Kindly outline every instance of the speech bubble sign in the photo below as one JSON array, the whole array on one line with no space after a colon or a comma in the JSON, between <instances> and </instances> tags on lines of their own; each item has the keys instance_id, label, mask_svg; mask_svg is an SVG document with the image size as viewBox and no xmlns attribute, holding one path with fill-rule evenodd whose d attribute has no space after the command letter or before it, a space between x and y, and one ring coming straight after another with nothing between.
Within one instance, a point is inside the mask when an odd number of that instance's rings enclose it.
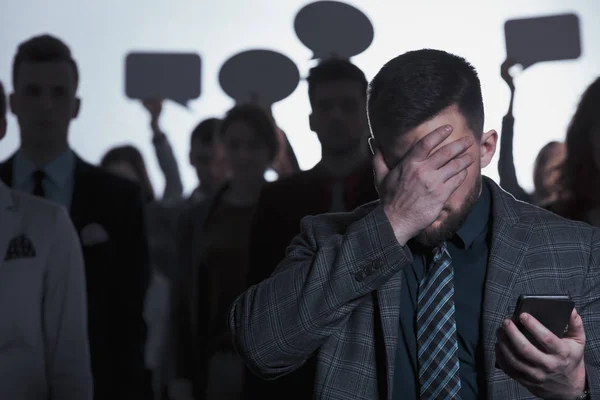
<instances>
[{"instance_id":1,"label":"speech bubble sign","mask_svg":"<svg viewBox=\"0 0 600 400\"><path fill-rule=\"evenodd\" d=\"M295 91L300 79L299 71L295 63L285 55L271 50L256 49L242 52L235 55L228 59L221 68L219 75L219 82L225 93L238 102L253 101L269 106L287 97Z\"/></svg>"},{"instance_id":2,"label":"speech bubble sign","mask_svg":"<svg viewBox=\"0 0 600 400\"><path fill-rule=\"evenodd\" d=\"M572 14L565 14L512 20L506 21L504 26L507 57L513 59L525 69L539 62L577 59L581 56L580 25L578 15Z\"/></svg>"},{"instance_id":3,"label":"speech bubble sign","mask_svg":"<svg viewBox=\"0 0 600 400\"><path fill-rule=\"evenodd\" d=\"M348 59L365 51L372 43L374 36L374 28L368 17L358 9L348 4L336 1L318 1L303 7L296 15L294 25L297 36L304 45L313 51L313 59L324 60L330 58L337 58Z\"/></svg>"},{"instance_id":4,"label":"speech bubble sign","mask_svg":"<svg viewBox=\"0 0 600 400\"><path fill-rule=\"evenodd\" d=\"M201 92L201 59L199 55L194 53L162 53L156 52L152 53L132 52L126 56L125 69L125 92L128 97L134 99L169 99L187 108L188 101L198 98Z\"/></svg>"}]
</instances>

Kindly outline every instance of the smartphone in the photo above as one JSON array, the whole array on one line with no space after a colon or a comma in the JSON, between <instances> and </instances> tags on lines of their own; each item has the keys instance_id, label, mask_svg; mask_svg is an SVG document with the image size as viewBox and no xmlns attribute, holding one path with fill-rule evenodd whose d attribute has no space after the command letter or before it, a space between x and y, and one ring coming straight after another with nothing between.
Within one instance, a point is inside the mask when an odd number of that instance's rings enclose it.
<instances>
[{"instance_id":1,"label":"smartphone","mask_svg":"<svg viewBox=\"0 0 600 400\"><path fill-rule=\"evenodd\" d=\"M526 295L522 294L518 299L517 304L512 319L515 324L529 341L541 350L544 351L543 347L521 323L519 317L523 313L527 313L531 315L555 335L559 338L563 337L567 331L570 317L575 305L568 295Z\"/></svg>"}]
</instances>

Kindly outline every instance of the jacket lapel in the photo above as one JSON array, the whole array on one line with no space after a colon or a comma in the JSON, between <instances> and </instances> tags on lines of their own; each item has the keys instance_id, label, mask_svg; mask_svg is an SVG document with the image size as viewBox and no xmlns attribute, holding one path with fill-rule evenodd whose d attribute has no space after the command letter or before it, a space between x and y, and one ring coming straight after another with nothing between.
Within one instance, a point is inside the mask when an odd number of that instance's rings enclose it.
<instances>
[{"instance_id":1,"label":"jacket lapel","mask_svg":"<svg viewBox=\"0 0 600 400\"><path fill-rule=\"evenodd\" d=\"M0 180L5 183L7 187L12 187L12 183L13 165L14 155L4 162L0 164Z\"/></svg>"},{"instance_id":2,"label":"jacket lapel","mask_svg":"<svg viewBox=\"0 0 600 400\"><path fill-rule=\"evenodd\" d=\"M493 398L493 379L495 372L495 354L496 332L505 318L511 315L518 295L512 292L521 270L532 232L533 218L527 217L520 218L515 209L515 200L495 184L491 182L490 186L493 194L492 221L492 235L491 246L484 292L482 320L482 335L484 352L485 376L488 398Z\"/></svg>"},{"instance_id":3,"label":"jacket lapel","mask_svg":"<svg viewBox=\"0 0 600 400\"><path fill-rule=\"evenodd\" d=\"M385 361L384 365L388 367L387 372L387 384L386 388L387 394L384 398L382 394L381 398L391 399L392 393L392 386L394 375L394 363L397 349L398 341L400 310L400 304L403 272L397 273L377 291L377 306L381 323L383 338L385 349ZM376 350L378 348L376 340Z\"/></svg>"},{"instance_id":4,"label":"jacket lapel","mask_svg":"<svg viewBox=\"0 0 600 400\"><path fill-rule=\"evenodd\" d=\"M93 208L95 203L94 199L90 199L88 195L89 192L88 185L95 184L85 177L88 167L88 165L80 158L76 156L75 168L73 176L73 186L71 206L69 214L78 233L79 234L83 228L88 222L89 212L85 211Z\"/></svg>"},{"instance_id":5,"label":"jacket lapel","mask_svg":"<svg viewBox=\"0 0 600 400\"><path fill-rule=\"evenodd\" d=\"M19 225L20 216L11 191L8 186L0 182L0 219L1 223L0 228L0 267L4 262L5 258L10 241L16 234L23 233L16 230Z\"/></svg>"}]
</instances>

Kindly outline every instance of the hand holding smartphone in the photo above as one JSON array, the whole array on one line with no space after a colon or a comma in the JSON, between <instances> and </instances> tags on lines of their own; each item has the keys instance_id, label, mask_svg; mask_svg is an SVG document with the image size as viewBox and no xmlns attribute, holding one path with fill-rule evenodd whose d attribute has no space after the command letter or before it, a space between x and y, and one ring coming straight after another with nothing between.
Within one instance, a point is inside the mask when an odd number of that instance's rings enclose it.
<instances>
[{"instance_id":1,"label":"hand holding smartphone","mask_svg":"<svg viewBox=\"0 0 600 400\"><path fill-rule=\"evenodd\" d=\"M544 351L543 347L521 323L519 318L522 313L527 313L531 315L536 319L550 331L559 338L562 338L567 331L570 317L575 305L568 295L521 295L518 300L512 320L519 329L529 341L542 351Z\"/></svg>"},{"instance_id":2,"label":"hand holding smartphone","mask_svg":"<svg viewBox=\"0 0 600 400\"><path fill-rule=\"evenodd\" d=\"M527 339L535 346L543 352L545 352L544 348L522 324L519 317L523 313L527 313L531 315L555 335L562 339L567 331L570 317L575 305L568 295L527 295L523 294L518 298L515 310L511 319ZM496 361L496 368L500 368Z\"/></svg>"}]
</instances>

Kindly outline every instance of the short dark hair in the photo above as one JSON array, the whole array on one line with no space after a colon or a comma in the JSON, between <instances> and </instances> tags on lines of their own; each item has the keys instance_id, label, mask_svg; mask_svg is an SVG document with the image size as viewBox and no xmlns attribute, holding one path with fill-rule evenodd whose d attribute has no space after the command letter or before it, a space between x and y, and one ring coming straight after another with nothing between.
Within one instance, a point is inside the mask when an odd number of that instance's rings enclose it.
<instances>
[{"instance_id":1,"label":"short dark hair","mask_svg":"<svg viewBox=\"0 0 600 400\"><path fill-rule=\"evenodd\" d=\"M312 106L314 99L314 94L317 84L335 81L348 81L357 82L364 86L365 97L368 83L364 73L356 66L347 60L341 59L329 59L319 63L318 65L310 69L309 74L307 78L309 98Z\"/></svg>"},{"instance_id":2,"label":"short dark hair","mask_svg":"<svg viewBox=\"0 0 600 400\"><path fill-rule=\"evenodd\" d=\"M477 138L482 136L484 121L484 110L480 82L475 68L463 58L440 50L424 49L402 54L385 64L370 83L368 93L367 107L372 134L376 137L380 134L389 135L401 135L434 117L449 106L456 105L466 121L467 125Z\"/></svg>"},{"instance_id":3,"label":"short dark hair","mask_svg":"<svg viewBox=\"0 0 600 400\"><path fill-rule=\"evenodd\" d=\"M6 95L2 82L0 82L0 120L5 119L6 119L7 109L6 99Z\"/></svg>"},{"instance_id":4,"label":"short dark hair","mask_svg":"<svg viewBox=\"0 0 600 400\"><path fill-rule=\"evenodd\" d=\"M32 62L36 63L47 62L59 62L64 61L69 63L73 68L76 86L78 85L79 79L79 74L77 65L72 56L70 48L64 42L57 38L47 34L34 37L19 45L17 52L13 61L13 70L12 72L13 86L16 86L18 75L20 65L26 62Z\"/></svg>"},{"instance_id":5,"label":"short dark hair","mask_svg":"<svg viewBox=\"0 0 600 400\"><path fill-rule=\"evenodd\" d=\"M202 121L196 126L192 132L190 141L193 143L196 142L209 147L215 144L216 139L221 121L220 119L214 118L209 118Z\"/></svg>"},{"instance_id":6,"label":"short dark hair","mask_svg":"<svg viewBox=\"0 0 600 400\"><path fill-rule=\"evenodd\" d=\"M230 125L235 122L242 121L249 124L263 143L267 146L271 160L274 160L276 154L278 149L278 137L275 125L264 109L257 105L248 103L237 105L229 110L222 122L219 130L221 138Z\"/></svg>"}]
</instances>

